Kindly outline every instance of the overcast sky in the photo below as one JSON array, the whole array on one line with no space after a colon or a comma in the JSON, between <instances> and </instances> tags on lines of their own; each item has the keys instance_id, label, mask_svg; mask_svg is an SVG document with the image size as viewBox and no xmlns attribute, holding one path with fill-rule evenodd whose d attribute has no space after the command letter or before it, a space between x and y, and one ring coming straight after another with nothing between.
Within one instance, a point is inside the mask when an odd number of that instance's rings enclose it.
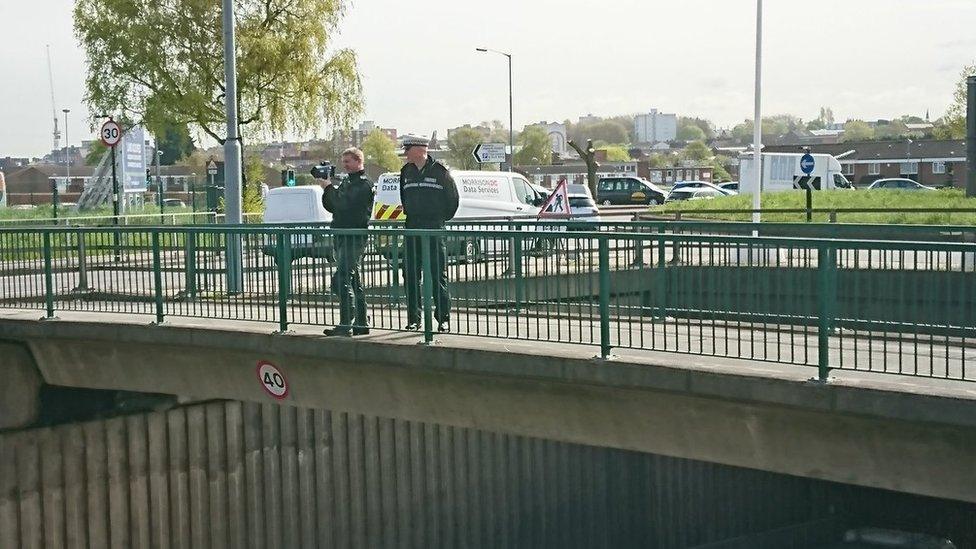
<instances>
[{"instance_id":1,"label":"overcast sky","mask_svg":"<svg viewBox=\"0 0 976 549\"><path fill-rule=\"evenodd\" d=\"M589 113L604 115L634 113L656 108L665 112L701 116L727 127L752 115L755 0L481 0L354 0L337 41L358 51L366 93L367 117L382 126L419 133L508 116L506 63L503 57L473 51L479 46L511 51L514 55L515 127L543 120L562 120ZM815 118L821 105L832 106L838 120L854 117L869 119L930 111L933 119L943 114L962 66L976 59L976 0L765 0L764 113L791 112L806 119ZM90 136L88 113L82 102L85 60L72 34L71 0L0 0L3 48L0 58L0 156L40 155L50 150L52 117L44 45L51 44L58 109L71 108L68 136L72 144Z\"/></svg>"}]
</instances>

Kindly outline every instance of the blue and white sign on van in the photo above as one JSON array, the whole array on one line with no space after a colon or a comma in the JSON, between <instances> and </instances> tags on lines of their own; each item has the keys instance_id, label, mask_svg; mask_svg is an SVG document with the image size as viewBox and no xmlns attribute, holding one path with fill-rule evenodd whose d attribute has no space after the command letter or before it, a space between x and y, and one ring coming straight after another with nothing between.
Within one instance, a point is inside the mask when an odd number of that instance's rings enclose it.
<instances>
[{"instance_id":1,"label":"blue and white sign on van","mask_svg":"<svg viewBox=\"0 0 976 549\"><path fill-rule=\"evenodd\" d=\"M476 146L472 153L477 162L482 163L501 163L506 161L506 145L503 143L481 143Z\"/></svg>"},{"instance_id":2,"label":"blue and white sign on van","mask_svg":"<svg viewBox=\"0 0 976 549\"><path fill-rule=\"evenodd\" d=\"M809 153L805 153L800 159L800 166L801 170L804 174L809 175L814 171L815 167L815 161L814 157Z\"/></svg>"}]
</instances>

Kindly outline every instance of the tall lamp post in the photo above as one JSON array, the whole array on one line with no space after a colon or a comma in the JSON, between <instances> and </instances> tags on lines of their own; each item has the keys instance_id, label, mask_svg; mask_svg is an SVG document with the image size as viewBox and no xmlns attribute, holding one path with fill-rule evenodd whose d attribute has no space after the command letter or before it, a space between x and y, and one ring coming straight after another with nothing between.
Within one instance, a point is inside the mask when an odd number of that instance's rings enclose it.
<instances>
[{"instance_id":1,"label":"tall lamp post","mask_svg":"<svg viewBox=\"0 0 976 549\"><path fill-rule=\"evenodd\" d=\"M512 73L512 54L492 49L484 48L475 48L479 52L490 52L499 54L505 56L508 61L509 91L509 154L507 155L508 165L508 170L512 172L514 165L513 111L513 96Z\"/></svg>"},{"instance_id":2,"label":"tall lamp post","mask_svg":"<svg viewBox=\"0 0 976 549\"><path fill-rule=\"evenodd\" d=\"M70 185L70 151L68 143L68 115L71 110L66 108L62 110L64 117L65 153L66 190L67 190L67 186ZM56 180L55 180L53 192L52 207L53 205L53 216L56 221L58 219L59 201L59 193Z\"/></svg>"},{"instance_id":3,"label":"tall lamp post","mask_svg":"<svg viewBox=\"0 0 976 549\"><path fill-rule=\"evenodd\" d=\"M755 79L755 101L753 145L754 149L754 190L752 199L753 211L752 222L758 224L761 220L761 198L762 168L761 151L762 147L761 142L762 135L761 118L762 50L762 34L763 0L757 0L756 50ZM758 229L753 233L758 236Z\"/></svg>"},{"instance_id":4,"label":"tall lamp post","mask_svg":"<svg viewBox=\"0 0 976 549\"><path fill-rule=\"evenodd\" d=\"M224 57L226 128L226 138L224 143L225 181L225 223L231 225L240 224L242 219L242 190L241 147L239 134L235 29L234 0L222 0L222 27L224 43ZM239 294L243 288L242 269L242 249L240 235L231 234L227 237L226 260L226 288L229 294Z\"/></svg>"}]
</instances>

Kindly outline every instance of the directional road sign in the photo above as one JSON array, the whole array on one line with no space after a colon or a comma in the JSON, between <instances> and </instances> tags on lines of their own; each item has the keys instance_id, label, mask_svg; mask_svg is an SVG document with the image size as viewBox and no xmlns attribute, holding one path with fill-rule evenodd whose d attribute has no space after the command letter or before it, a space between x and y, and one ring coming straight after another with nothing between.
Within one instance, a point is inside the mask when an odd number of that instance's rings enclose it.
<instances>
[{"instance_id":1,"label":"directional road sign","mask_svg":"<svg viewBox=\"0 0 976 549\"><path fill-rule=\"evenodd\" d=\"M800 166L801 170L804 174L809 175L814 171L815 165L815 159L811 154L807 153L801 157L800 162Z\"/></svg>"},{"instance_id":2,"label":"directional road sign","mask_svg":"<svg viewBox=\"0 0 976 549\"><path fill-rule=\"evenodd\" d=\"M481 143L475 147L472 153L475 159L480 163L501 163L506 161L506 145L503 143Z\"/></svg>"},{"instance_id":3,"label":"directional road sign","mask_svg":"<svg viewBox=\"0 0 976 549\"><path fill-rule=\"evenodd\" d=\"M101 142L108 147L113 147L118 144L122 137L123 133L120 125L113 120L108 120L101 126L100 133Z\"/></svg>"}]
</instances>

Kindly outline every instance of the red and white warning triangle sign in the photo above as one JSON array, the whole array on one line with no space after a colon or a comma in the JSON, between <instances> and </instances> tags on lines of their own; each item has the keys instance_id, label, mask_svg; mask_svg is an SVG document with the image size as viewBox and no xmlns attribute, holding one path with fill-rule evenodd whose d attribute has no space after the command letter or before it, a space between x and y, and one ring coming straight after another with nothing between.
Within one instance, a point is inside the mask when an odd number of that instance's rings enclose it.
<instances>
[{"instance_id":1,"label":"red and white warning triangle sign","mask_svg":"<svg viewBox=\"0 0 976 549\"><path fill-rule=\"evenodd\" d=\"M571 216L571 212L568 194L568 184L566 179L561 179L552 193L542 205L538 217L541 218L565 218Z\"/></svg>"}]
</instances>

